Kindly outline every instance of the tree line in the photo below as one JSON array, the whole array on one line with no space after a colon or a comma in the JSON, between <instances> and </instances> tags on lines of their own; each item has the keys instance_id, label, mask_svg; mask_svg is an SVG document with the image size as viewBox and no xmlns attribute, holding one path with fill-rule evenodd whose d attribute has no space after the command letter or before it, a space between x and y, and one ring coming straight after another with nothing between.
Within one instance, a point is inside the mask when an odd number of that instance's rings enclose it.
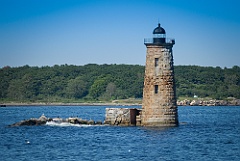
<instances>
[{"instance_id":1,"label":"tree line","mask_svg":"<svg viewBox=\"0 0 240 161\"><path fill-rule=\"evenodd\" d=\"M117 99L136 98L142 98L142 94L144 77L144 73L145 67L140 65L127 65L105 64L101 65L93 64L88 64L83 66L67 65L56 65L51 67L47 66L39 67L31 67L27 65L20 67L11 67L7 66L0 69L0 101L9 101L24 102L29 101L33 102L78 101L88 101L103 100L105 101ZM230 97L240 98L240 66L235 66L231 68L210 67L192 66L175 66L175 71L176 91L178 97L191 97L195 94L201 97L209 97L217 99L222 99Z\"/></svg>"}]
</instances>

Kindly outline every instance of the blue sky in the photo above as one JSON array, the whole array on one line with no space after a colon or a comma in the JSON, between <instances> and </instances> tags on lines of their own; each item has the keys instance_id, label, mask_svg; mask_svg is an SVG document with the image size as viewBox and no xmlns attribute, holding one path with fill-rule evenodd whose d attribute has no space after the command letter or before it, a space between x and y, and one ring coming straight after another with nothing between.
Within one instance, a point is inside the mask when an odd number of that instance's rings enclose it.
<instances>
[{"instance_id":1,"label":"blue sky","mask_svg":"<svg viewBox=\"0 0 240 161\"><path fill-rule=\"evenodd\" d=\"M231 67L235 65L240 66L240 13L239 8L240 4L240 0L230 0L226 1L214 0L147 0L20 0L0 0L0 68L8 65L14 67L26 65L35 66L49 66L65 64L82 65L91 63L104 64L134 64L145 65L146 53L146 48L143 42L143 38L151 38L153 29L157 26L158 20L166 31L167 37L175 38L176 42L173 48L174 62L175 65L191 65L210 66Z\"/></svg>"}]
</instances>

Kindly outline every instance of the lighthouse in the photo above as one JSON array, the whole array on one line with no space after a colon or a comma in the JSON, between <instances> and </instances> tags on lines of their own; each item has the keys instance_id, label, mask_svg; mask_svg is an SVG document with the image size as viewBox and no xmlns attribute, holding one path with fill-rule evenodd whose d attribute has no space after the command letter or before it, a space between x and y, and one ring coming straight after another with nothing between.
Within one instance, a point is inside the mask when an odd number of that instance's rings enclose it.
<instances>
[{"instance_id":1,"label":"lighthouse","mask_svg":"<svg viewBox=\"0 0 240 161\"><path fill-rule=\"evenodd\" d=\"M166 38L166 33L159 23L158 25L153 31L153 37L151 38L144 39L144 43L147 49L146 57L146 61L144 81L143 98L141 118L141 126L178 126L178 114L176 100L176 93L174 75L173 57L173 53L172 49L174 44L175 44L175 40Z\"/></svg>"}]
</instances>

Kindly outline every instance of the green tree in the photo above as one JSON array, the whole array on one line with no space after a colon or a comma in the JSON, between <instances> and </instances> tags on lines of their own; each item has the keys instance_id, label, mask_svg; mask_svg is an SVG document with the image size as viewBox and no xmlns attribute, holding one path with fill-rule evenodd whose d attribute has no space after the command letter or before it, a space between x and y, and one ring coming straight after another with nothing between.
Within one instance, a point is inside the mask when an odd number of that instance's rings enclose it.
<instances>
[{"instance_id":1,"label":"green tree","mask_svg":"<svg viewBox=\"0 0 240 161\"><path fill-rule=\"evenodd\" d=\"M19 101L23 101L25 97L24 96L24 86L21 80L19 79L14 79L16 80L11 80L10 84L9 82L8 92L7 90L7 95L10 100Z\"/></svg>"},{"instance_id":2,"label":"green tree","mask_svg":"<svg viewBox=\"0 0 240 161\"><path fill-rule=\"evenodd\" d=\"M105 78L99 78L97 79L96 79L90 88L89 92L90 96L91 96L95 99L96 99L104 93L106 89L108 82L109 81Z\"/></svg>"},{"instance_id":3,"label":"green tree","mask_svg":"<svg viewBox=\"0 0 240 161\"><path fill-rule=\"evenodd\" d=\"M69 98L73 98L77 99L78 97L78 99L83 97L87 95L87 86L85 81L84 80L83 81L81 77L77 77L77 78L69 80L66 91L68 93L66 93L68 97Z\"/></svg>"},{"instance_id":4,"label":"green tree","mask_svg":"<svg viewBox=\"0 0 240 161\"><path fill-rule=\"evenodd\" d=\"M110 100L113 96L115 99L116 93L116 89L117 91L116 85L112 82L108 83L108 84L106 88L106 95Z\"/></svg>"}]
</instances>

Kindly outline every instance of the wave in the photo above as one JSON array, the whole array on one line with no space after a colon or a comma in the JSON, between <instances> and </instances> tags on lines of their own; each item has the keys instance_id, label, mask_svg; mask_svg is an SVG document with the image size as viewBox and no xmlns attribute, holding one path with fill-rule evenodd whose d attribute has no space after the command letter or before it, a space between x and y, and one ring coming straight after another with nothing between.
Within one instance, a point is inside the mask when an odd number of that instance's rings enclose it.
<instances>
[{"instance_id":1,"label":"wave","mask_svg":"<svg viewBox=\"0 0 240 161\"><path fill-rule=\"evenodd\" d=\"M81 127L85 127L100 126L104 126L102 125L92 125L78 124L74 124L67 122L59 122L49 121L45 123L47 124L45 125L50 126L56 126L65 127L72 126Z\"/></svg>"}]
</instances>

